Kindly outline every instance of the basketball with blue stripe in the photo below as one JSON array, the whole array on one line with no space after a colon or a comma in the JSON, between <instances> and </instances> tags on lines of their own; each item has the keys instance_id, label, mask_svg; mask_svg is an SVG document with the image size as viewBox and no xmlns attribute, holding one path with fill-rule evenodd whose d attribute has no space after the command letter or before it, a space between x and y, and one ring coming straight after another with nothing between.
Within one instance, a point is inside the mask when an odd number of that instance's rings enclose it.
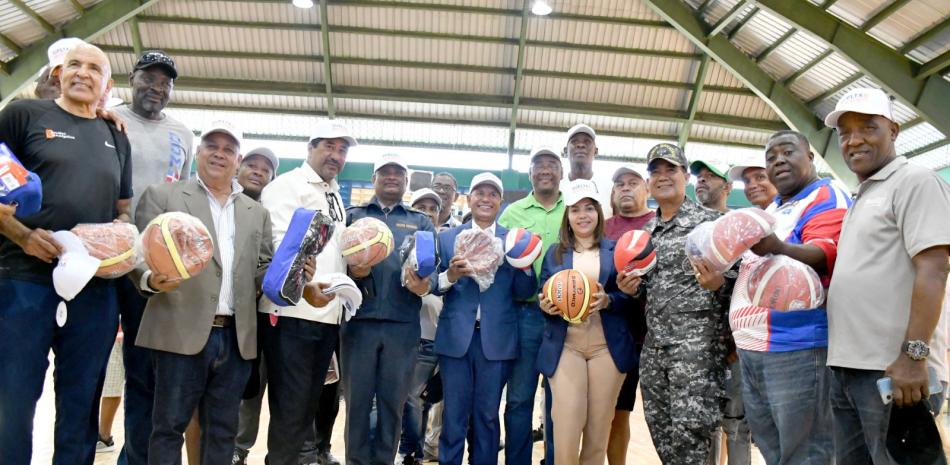
<instances>
[{"instance_id":1,"label":"basketball with blue stripe","mask_svg":"<svg viewBox=\"0 0 950 465\"><path fill-rule=\"evenodd\" d=\"M540 255L542 248L542 242L539 236L531 232L524 228L513 228L506 233L505 244L505 249L506 259L511 266L521 269L528 269Z\"/></svg>"}]
</instances>

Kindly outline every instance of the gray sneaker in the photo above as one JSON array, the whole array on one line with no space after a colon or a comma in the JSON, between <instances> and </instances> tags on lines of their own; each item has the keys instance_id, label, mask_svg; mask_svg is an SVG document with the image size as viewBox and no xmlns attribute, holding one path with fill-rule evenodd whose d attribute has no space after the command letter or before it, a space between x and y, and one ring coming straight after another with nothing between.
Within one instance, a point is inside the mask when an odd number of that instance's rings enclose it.
<instances>
[{"instance_id":1,"label":"gray sneaker","mask_svg":"<svg viewBox=\"0 0 950 465\"><path fill-rule=\"evenodd\" d=\"M96 453L102 453L111 452L115 450L115 446L114 442L113 437L110 436L109 438L105 438L99 437L99 438L96 444Z\"/></svg>"}]
</instances>

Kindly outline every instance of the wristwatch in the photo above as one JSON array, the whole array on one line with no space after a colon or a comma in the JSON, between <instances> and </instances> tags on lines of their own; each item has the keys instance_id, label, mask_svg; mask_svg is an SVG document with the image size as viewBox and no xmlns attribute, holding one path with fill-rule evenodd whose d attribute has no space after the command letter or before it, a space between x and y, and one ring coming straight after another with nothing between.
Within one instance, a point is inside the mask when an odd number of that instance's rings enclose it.
<instances>
[{"instance_id":1,"label":"wristwatch","mask_svg":"<svg viewBox=\"0 0 950 465\"><path fill-rule=\"evenodd\" d=\"M926 342L919 340L911 340L903 342L901 349L907 356L913 360L918 361L926 360L930 353L930 348Z\"/></svg>"}]
</instances>

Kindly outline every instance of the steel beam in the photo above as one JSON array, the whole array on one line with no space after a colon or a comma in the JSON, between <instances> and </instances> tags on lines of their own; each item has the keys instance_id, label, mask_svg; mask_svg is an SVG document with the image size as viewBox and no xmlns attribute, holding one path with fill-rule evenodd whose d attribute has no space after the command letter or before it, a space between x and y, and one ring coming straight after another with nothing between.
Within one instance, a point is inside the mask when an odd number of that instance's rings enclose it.
<instances>
[{"instance_id":1,"label":"steel beam","mask_svg":"<svg viewBox=\"0 0 950 465\"><path fill-rule=\"evenodd\" d=\"M530 7L529 0L523 0L522 15L520 21L519 43L513 94L513 101L511 109L507 151L509 164L508 169L512 169L515 139L518 117L518 112L520 101L524 68L528 26Z\"/></svg>"},{"instance_id":2,"label":"steel beam","mask_svg":"<svg viewBox=\"0 0 950 465\"><path fill-rule=\"evenodd\" d=\"M72 7L75 11L81 15L85 13L86 9L83 5L76 0L68 0L68 2Z\"/></svg>"},{"instance_id":3,"label":"steel beam","mask_svg":"<svg viewBox=\"0 0 950 465\"><path fill-rule=\"evenodd\" d=\"M22 53L22 49L18 44L8 37L6 35L0 34L0 42L6 47L14 52L18 55Z\"/></svg>"},{"instance_id":4,"label":"steel beam","mask_svg":"<svg viewBox=\"0 0 950 465\"><path fill-rule=\"evenodd\" d=\"M137 18L131 17L128 23L130 29L132 44L132 48L133 52L137 57L141 55L143 50L143 47L139 25Z\"/></svg>"},{"instance_id":5,"label":"steel beam","mask_svg":"<svg viewBox=\"0 0 950 465\"><path fill-rule=\"evenodd\" d=\"M785 87L777 82L727 39L721 36L706 37L703 25L690 9L679 0L644 0L657 14L673 25L700 49L717 61L773 108L789 126L803 133L808 139L818 155L823 157L837 176L850 186L856 185L856 177L846 166L840 154L840 147L835 143L829 143L833 133L831 129L825 127L804 103ZM796 5L802 2L792 2Z\"/></svg>"},{"instance_id":6,"label":"steel beam","mask_svg":"<svg viewBox=\"0 0 950 465\"><path fill-rule=\"evenodd\" d=\"M756 5L744 18L728 33L727 37L730 41L740 32L742 28L746 25L757 15L760 10Z\"/></svg>"},{"instance_id":7,"label":"steel beam","mask_svg":"<svg viewBox=\"0 0 950 465\"><path fill-rule=\"evenodd\" d=\"M760 63L789 39L797 32L796 28L792 27L785 33L781 36L774 42L756 56L754 59L756 63Z\"/></svg>"},{"instance_id":8,"label":"steel beam","mask_svg":"<svg viewBox=\"0 0 950 465\"><path fill-rule=\"evenodd\" d=\"M834 53L834 49L829 48L788 76L781 81L782 85L787 86L796 80L826 58Z\"/></svg>"},{"instance_id":9,"label":"steel beam","mask_svg":"<svg viewBox=\"0 0 950 465\"><path fill-rule=\"evenodd\" d=\"M26 3L21 0L10 0L8 1L24 14L29 17L43 28L47 33L52 34L56 33L56 28L38 13L28 6Z\"/></svg>"},{"instance_id":10,"label":"steel beam","mask_svg":"<svg viewBox=\"0 0 950 465\"><path fill-rule=\"evenodd\" d=\"M328 116L331 120L335 118L335 106L333 98L333 81L332 76L330 44L329 33L330 29L327 0L320 0L321 38L322 36L323 57L322 61L326 96L328 112Z\"/></svg>"},{"instance_id":11,"label":"steel beam","mask_svg":"<svg viewBox=\"0 0 950 465\"><path fill-rule=\"evenodd\" d=\"M19 92L26 87L41 68L48 63L47 50L52 43L63 37L78 37L86 40L90 40L122 23L152 5L158 0L105 0L87 10L86 14L66 25L55 34L51 34L25 48L22 53L6 64L10 77L0 80L0 107L4 106Z\"/></svg>"},{"instance_id":12,"label":"steel beam","mask_svg":"<svg viewBox=\"0 0 950 465\"><path fill-rule=\"evenodd\" d=\"M935 74L942 74L950 65L950 51L947 51L928 62L923 64L915 75L915 78L919 80L930 79ZM933 77L940 78L939 75Z\"/></svg>"},{"instance_id":13,"label":"steel beam","mask_svg":"<svg viewBox=\"0 0 950 465\"><path fill-rule=\"evenodd\" d=\"M904 55L917 48L921 45L929 41L950 27L950 17L922 32L910 40L898 50L898 53Z\"/></svg>"},{"instance_id":14,"label":"steel beam","mask_svg":"<svg viewBox=\"0 0 950 465\"><path fill-rule=\"evenodd\" d=\"M911 0L896 0L881 9L870 18L859 28L862 32L866 32L873 28L885 20L898 10L904 7Z\"/></svg>"},{"instance_id":15,"label":"steel beam","mask_svg":"<svg viewBox=\"0 0 950 465\"><path fill-rule=\"evenodd\" d=\"M909 158L924 154L933 150L950 144L950 138L945 138L926 145L902 154L903 155Z\"/></svg>"},{"instance_id":16,"label":"steel beam","mask_svg":"<svg viewBox=\"0 0 950 465\"><path fill-rule=\"evenodd\" d=\"M801 29L809 32L826 42L853 62L865 74L873 78L900 101L911 108L944 134L950 135L950 110L946 104L950 99L950 84L940 76L931 76L925 79L915 76L919 66L896 51L808 2L788 2L784 0L758 0L759 5L783 17Z\"/></svg>"},{"instance_id":17,"label":"steel beam","mask_svg":"<svg viewBox=\"0 0 950 465\"><path fill-rule=\"evenodd\" d=\"M687 110L687 121L683 123L678 136L678 144L681 148L685 148L691 129L692 123L696 115L700 98L703 91L704 83L708 68L709 56L705 55L703 60L699 64L694 88L691 95Z\"/></svg>"},{"instance_id":18,"label":"steel beam","mask_svg":"<svg viewBox=\"0 0 950 465\"><path fill-rule=\"evenodd\" d=\"M812 98L806 102L809 106L813 106L830 97L862 78L863 74L859 71L847 77L842 81L818 95Z\"/></svg>"},{"instance_id":19,"label":"steel beam","mask_svg":"<svg viewBox=\"0 0 950 465\"><path fill-rule=\"evenodd\" d=\"M712 36L717 35L722 32L729 23L730 23L745 9L746 5L745 0L740 0L715 24L707 35L708 36Z\"/></svg>"}]
</instances>

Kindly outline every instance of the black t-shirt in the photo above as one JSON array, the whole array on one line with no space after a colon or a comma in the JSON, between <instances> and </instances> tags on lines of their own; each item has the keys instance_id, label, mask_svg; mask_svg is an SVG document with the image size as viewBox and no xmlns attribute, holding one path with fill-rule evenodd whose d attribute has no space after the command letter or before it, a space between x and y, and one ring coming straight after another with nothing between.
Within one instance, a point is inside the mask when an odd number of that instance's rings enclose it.
<instances>
[{"instance_id":1,"label":"black t-shirt","mask_svg":"<svg viewBox=\"0 0 950 465\"><path fill-rule=\"evenodd\" d=\"M127 137L102 119L87 119L70 114L61 108L52 100L22 100L13 102L0 113L0 141L6 144L28 170L35 172L41 178L43 189L42 209L37 214L18 219L28 228L41 228L53 231L70 229L80 223L110 223L118 214L116 204L118 200L132 198L130 146ZM34 257L26 255L21 248L7 238L0 236L0 277L21 279L46 283L51 283L53 265L47 264Z\"/></svg>"}]
</instances>

